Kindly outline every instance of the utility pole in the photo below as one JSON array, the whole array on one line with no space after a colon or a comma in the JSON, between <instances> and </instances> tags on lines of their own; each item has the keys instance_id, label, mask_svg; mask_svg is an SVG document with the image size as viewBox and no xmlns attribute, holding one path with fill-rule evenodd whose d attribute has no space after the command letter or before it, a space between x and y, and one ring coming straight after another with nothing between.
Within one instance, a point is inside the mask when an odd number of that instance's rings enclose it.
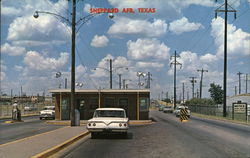
<instances>
[{"instance_id":1,"label":"utility pole","mask_svg":"<svg viewBox=\"0 0 250 158\"><path fill-rule=\"evenodd\" d=\"M110 65L110 71L109 69L110 73L110 89L112 89L112 59L109 59Z\"/></svg>"},{"instance_id":2,"label":"utility pole","mask_svg":"<svg viewBox=\"0 0 250 158\"><path fill-rule=\"evenodd\" d=\"M203 81L202 83L203 79L203 74L204 72L208 72L208 70L204 70L203 67L200 71L199 69L196 71L201 72L200 86L200 98L202 98L202 85Z\"/></svg>"},{"instance_id":3,"label":"utility pole","mask_svg":"<svg viewBox=\"0 0 250 158\"><path fill-rule=\"evenodd\" d=\"M237 86L235 86L235 97L237 94Z\"/></svg>"},{"instance_id":4,"label":"utility pole","mask_svg":"<svg viewBox=\"0 0 250 158\"><path fill-rule=\"evenodd\" d=\"M151 76L153 75L149 72L148 71L147 77L148 75L147 84L146 88L150 89L150 81L152 80Z\"/></svg>"},{"instance_id":5,"label":"utility pole","mask_svg":"<svg viewBox=\"0 0 250 158\"><path fill-rule=\"evenodd\" d=\"M184 98L185 90L185 86L184 88L185 85L183 81L182 86L183 97L182 95L183 98L182 99L184 104L185 96Z\"/></svg>"},{"instance_id":6,"label":"utility pole","mask_svg":"<svg viewBox=\"0 0 250 158\"><path fill-rule=\"evenodd\" d=\"M119 78L119 89L121 89L121 74L118 74Z\"/></svg>"},{"instance_id":7,"label":"utility pole","mask_svg":"<svg viewBox=\"0 0 250 158\"><path fill-rule=\"evenodd\" d=\"M246 74L246 79L245 80L246 84L246 88L245 92L247 95L248 90L247 92L248 86L248 74Z\"/></svg>"},{"instance_id":8,"label":"utility pole","mask_svg":"<svg viewBox=\"0 0 250 158\"><path fill-rule=\"evenodd\" d=\"M125 89L125 84L126 80L124 78L123 80L123 89Z\"/></svg>"},{"instance_id":9,"label":"utility pole","mask_svg":"<svg viewBox=\"0 0 250 158\"><path fill-rule=\"evenodd\" d=\"M199 89L197 87L196 98L199 98Z\"/></svg>"},{"instance_id":10,"label":"utility pole","mask_svg":"<svg viewBox=\"0 0 250 158\"><path fill-rule=\"evenodd\" d=\"M176 65L178 65L182 66L182 64L177 61L176 58L179 58L181 56L177 55L176 50L174 56L171 56L170 60L171 58L171 61L173 57L174 59L175 60L170 63L170 68L173 64L174 66L174 109L176 109Z\"/></svg>"},{"instance_id":11,"label":"utility pole","mask_svg":"<svg viewBox=\"0 0 250 158\"><path fill-rule=\"evenodd\" d=\"M65 89L67 89L67 78L65 78Z\"/></svg>"},{"instance_id":12,"label":"utility pole","mask_svg":"<svg viewBox=\"0 0 250 158\"><path fill-rule=\"evenodd\" d=\"M22 85L21 87L21 96L20 94L21 98L23 94Z\"/></svg>"},{"instance_id":13,"label":"utility pole","mask_svg":"<svg viewBox=\"0 0 250 158\"><path fill-rule=\"evenodd\" d=\"M166 99L169 99L168 92L167 90L166 95Z\"/></svg>"},{"instance_id":14,"label":"utility pole","mask_svg":"<svg viewBox=\"0 0 250 158\"><path fill-rule=\"evenodd\" d=\"M70 112L71 126L76 126L75 111L75 80L75 34L76 18L76 0L72 0L72 37L71 35L72 40L72 44L71 53L72 51L71 58L71 108ZM78 121L80 121L79 119Z\"/></svg>"},{"instance_id":15,"label":"utility pole","mask_svg":"<svg viewBox=\"0 0 250 158\"><path fill-rule=\"evenodd\" d=\"M194 98L194 85L196 82L195 78L197 77L189 77L189 78L193 79L189 81L192 83L192 98Z\"/></svg>"},{"instance_id":16,"label":"utility pole","mask_svg":"<svg viewBox=\"0 0 250 158\"><path fill-rule=\"evenodd\" d=\"M239 75L239 94L241 94L241 74L244 74L240 72L238 72L237 75Z\"/></svg>"},{"instance_id":17,"label":"utility pole","mask_svg":"<svg viewBox=\"0 0 250 158\"><path fill-rule=\"evenodd\" d=\"M187 100L189 100L189 91L187 91Z\"/></svg>"},{"instance_id":18,"label":"utility pole","mask_svg":"<svg viewBox=\"0 0 250 158\"><path fill-rule=\"evenodd\" d=\"M215 18L217 18L217 12L223 12L225 13L224 24L224 28L225 26L224 31L224 70L223 87L223 117L226 117L226 100L227 92L226 94L227 90L227 13L230 12L234 12L234 17L236 20L236 10L234 9L229 5L229 6L231 9L232 10L228 10L228 4L227 0L225 0L225 5L224 3L225 9L226 10L223 10L219 9L223 6L221 6L215 10ZM217 3L217 0L216 1Z\"/></svg>"}]
</instances>

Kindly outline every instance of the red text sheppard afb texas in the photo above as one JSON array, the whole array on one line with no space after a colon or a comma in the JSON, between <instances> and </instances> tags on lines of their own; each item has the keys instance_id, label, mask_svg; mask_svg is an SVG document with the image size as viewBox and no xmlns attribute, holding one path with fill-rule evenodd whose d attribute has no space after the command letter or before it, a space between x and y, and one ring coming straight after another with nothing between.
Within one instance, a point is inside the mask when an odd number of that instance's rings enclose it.
<instances>
[{"instance_id":1,"label":"red text sheppard afb texas","mask_svg":"<svg viewBox=\"0 0 250 158\"><path fill-rule=\"evenodd\" d=\"M119 13L117 12L126 13L135 13L137 11L139 13L155 13L156 11L156 9L154 8L139 8L135 9L131 8L124 8L120 9L116 8L90 8L90 13Z\"/></svg>"}]
</instances>

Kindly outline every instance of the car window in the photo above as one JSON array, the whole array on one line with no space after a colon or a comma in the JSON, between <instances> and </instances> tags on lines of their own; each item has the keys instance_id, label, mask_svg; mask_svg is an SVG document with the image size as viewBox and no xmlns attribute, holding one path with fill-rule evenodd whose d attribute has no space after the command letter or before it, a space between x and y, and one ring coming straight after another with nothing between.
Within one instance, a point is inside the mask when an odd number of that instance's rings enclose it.
<instances>
[{"instance_id":1,"label":"car window","mask_svg":"<svg viewBox=\"0 0 250 158\"><path fill-rule=\"evenodd\" d=\"M126 116L125 117L125 112L124 111L112 110L97 110L96 112L95 110L94 117L114 117L125 118Z\"/></svg>"}]
</instances>

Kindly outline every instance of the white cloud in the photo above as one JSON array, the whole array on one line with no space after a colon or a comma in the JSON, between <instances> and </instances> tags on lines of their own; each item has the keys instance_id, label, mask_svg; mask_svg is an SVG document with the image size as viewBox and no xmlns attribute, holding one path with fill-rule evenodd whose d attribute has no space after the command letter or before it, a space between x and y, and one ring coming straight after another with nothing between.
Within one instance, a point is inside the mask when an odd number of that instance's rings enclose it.
<instances>
[{"instance_id":1,"label":"white cloud","mask_svg":"<svg viewBox=\"0 0 250 158\"><path fill-rule=\"evenodd\" d=\"M129 58L138 60L143 59L148 59L155 60L153 59L162 60L167 59L169 55L170 48L163 43L162 41L162 44L159 40L155 39L141 39L136 39L138 40L134 42L130 40L127 43L128 50L127 54Z\"/></svg>"},{"instance_id":2,"label":"white cloud","mask_svg":"<svg viewBox=\"0 0 250 158\"><path fill-rule=\"evenodd\" d=\"M154 19L154 20L152 23L146 20L138 20L140 19L135 20L124 17L118 17L114 19L115 23L109 28L108 33L113 35L126 34L139 34L144 35L150 37L157 37L161 36L167 32L167 24L165 21L165 20L158 19Z\"/></svg>"},{"instance_id":3,"label":"white cloud","mask_svg":"<svg viewBox=\"0 0 250 158\"><path fill-rule=\"evenodd\" d=\"M207 63L213 62L218 60L217 56L212 54L207 53L207 54L201 56L200 58L202 62Z\"/></svg>"},{"instance_id":4,"label":"white cloud","mask_svg":"<svg viewBox=\"0 0 250 158\"><path fill-rule=\"evenodd\" d=\"M22 10L14 7L7 7L3 6L2 9L1 14L2 12L2 15L10 16L14 16L19 15L22 13Z\"/></svg>"},{"instance_id":5,"label":"white cloud","mask_svg":"<svg viewBox=\"0 0 250 158\"><path fill-rule=\"evenodd\" d=\"M174 21L169 24L169 30L174 33L176 34L180 34L186 32L194 31L199 29L203 27L200 23L190 23L186 17L184 17L180 19Z\"/></svg>"},{"instance_id":6,"label":"white cloud","mask_svg":"<svg viewBox=\"0 0 250 158\"><path fill-rule=\"evenodd\" d=\"M164 64L156 62L137 62L136 65L136 67L143 68L161 68L165 65Z\"/></svg>"},{"instance_id":7,"label":"white cloud","mask_svg":"<svg viewBox=\"0 0 250 158\"><path fill-rule=\"evenodd\" d=\"M96 47L103 47L107 46L107 45L109 41L109 39L104 35L101 36L95 35L93 39L92 38L91 46Z\"/></svg>"},{"instance_id":8,"label":"white cloud","mask_svg":"<svg viewBox=\"0 0 250 158\"><path fill-rule=\"evenodd\" d=\"M27 51L26 50L24 47L14 46L9 45L11 44L6 43L5 44L0 47L2 47L1 49L2 53L5 53L11 56L18 56L23 54Z\"/></svg>"},{"instance_id":9,"label":"white cloud","mask_svg":"<svg viewBox=\"0 0 250 158\"><path fill-rule=\"evenodd\" d=\"M86 71L86 67L85 67L82 65L78 65L76 68L76 80L84 79L82 78L85 77Z\"/></svg>"},{"instance_id":10,"label":"white cloud","mask_svg":"<svg viewBox=\"0 0 250 158\"><path fill-rule=\"evenodd\" d=\"M18 71L22 71L23 69L23 67L18 65L15 65L14 68L14 70Z\"/></svg>"},{"instance_id":11,"label":"white cloud","mask_svg":"<svg viewBox=\"0 0 250 158\"><path fill-rule=\"evenodd\" d=\"M62 41L66 41L68 36L67 35L67 29L63 24L52 17L47 15L43 15L45 16L41 16L37 19L35 19L31 16L27 17L21 17L17 18L11 23L9 28L8 31L8 35L7 40L12 41L47 41L50 45L50 41L57 40Z\"/></svg>"},{"instance_id":12,"label":"white cloud","mask_svg":"<svg viewBox=\"0 0 250 158\"><path fill-rule=\"evenodd\" d=\"M94 7L87 3L84 5L84 10L83 8L84 12L89 13L90 13L90 8L94 8Z\"/></svg>"},{"instance_id":13,"label":"white cloud","mask_svg":"<svg viewBox=\"0 0 250 158\"><path fill-rule=\"evenodd\" d=\"M233 24L228 24L228 28L227 41L227 50L228 54L232 56L247 55L249 56L250 54L250 33L248 33L241 30L243 29L237 29L236 26L232 25ZM224 53L224 19L220 17L216 18L218 19L213 19L211 25L212 25L212 29L211 34L214 38L215 40L215 44L216 44L218 48L217 50L217 54L215 54L219 57L222 57Z\"/></svg>"},{"instance_id":14,"label":"white cloud","mask_svg":"<svg viewBox=\"0 0 250 158\"><path fill-rule=\"evenodd\" d=\"M3 81L6 77L6 73L2 71L1 70L0 80Z\"/></svg>"},{"instance_id":15,"label":"white cloud","mask_svg":"<svg viewBox=\"0 0 250 158\"><path fill-rule=\"evenodd\" d=\"M60 53L60 57L58 59L41 56L38 52L34 51L29 51L24 58L24 63L30 68L36 70L55 70L63 66L68 62L69 54L70 53L63 52L65 53Z\"/></svg>"}]
</instances>

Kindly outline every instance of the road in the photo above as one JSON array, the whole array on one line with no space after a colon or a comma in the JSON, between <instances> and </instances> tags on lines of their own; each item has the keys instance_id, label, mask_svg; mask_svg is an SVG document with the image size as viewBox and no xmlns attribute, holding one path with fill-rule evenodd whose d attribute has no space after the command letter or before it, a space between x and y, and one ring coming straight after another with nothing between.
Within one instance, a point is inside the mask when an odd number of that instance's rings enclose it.
<instances>
[{"instance_id":1,"label":"road","mask_svg":"<svg viewBox=\"0 0 250 158\"><path fill-rule=\"evenodd\" d=\"M40 120L39 117L40 116L34 116L30 117L24 117L21 119L25 122L21 122L15 123L6 124L3 122L7 120L6 119L0 121L0 144L3 144L20 139L38 134L46 132L57 129L63 127L63 126L56 125L52 125L46 124L44 120Z\"/></svg>"},{"instance_id":2,"label":"road","mask_svg":"<svg viewBox=\"0 0 250 158\"><path fill-rule=\"evenodd\" d=\"M115 135L113 136L107 135L101 136L96 139L91 139L90 136L65 149L57 154L56 157L75 158L79 157L84 158L111 158L115 157L124 158L132 157L153 158L194 158L198 157L203 158L212 158L217 157L224 158L228 158L232 157L237 158L250 157L250 126L238 125L220 121L213 121L205 119L201 119L196 117L191 117L190 121L182 123L172 114L167 114L157 111L151 111L150 114L157 122L151 125L137 126L131 126L129 130L128 137L124 139L124 138Z\"/></svg>"}]
</instances>

